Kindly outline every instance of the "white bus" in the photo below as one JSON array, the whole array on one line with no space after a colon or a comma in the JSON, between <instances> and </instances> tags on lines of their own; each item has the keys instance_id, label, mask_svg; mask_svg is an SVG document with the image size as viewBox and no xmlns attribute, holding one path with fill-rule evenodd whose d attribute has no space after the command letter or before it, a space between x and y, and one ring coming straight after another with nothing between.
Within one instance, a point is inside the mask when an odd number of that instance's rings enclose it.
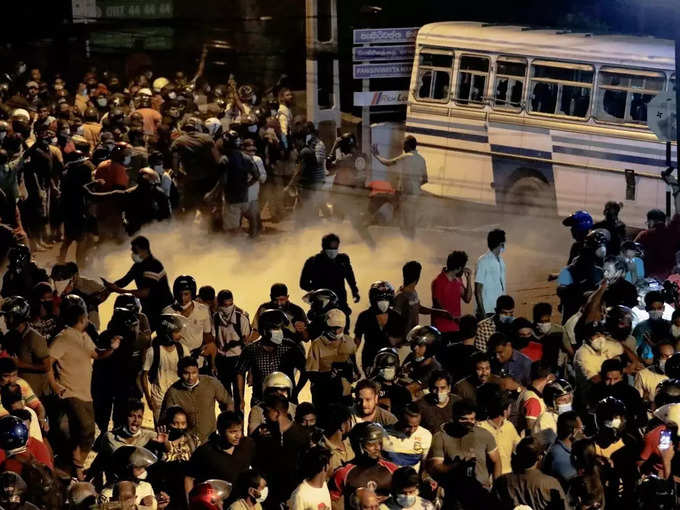
<instances>
[{"instance_id":1,"label":"white bus","mask_svg":"<svg viewBox=\"0 0 680 510\"><path fill-rule=\"evenodd\" d=\"M658 92L675 90L673 41L642 37L586 34L469 22L443 22L426 25L419 30L408 101L406 131L418 138L419 150L428 163L429 183L422 188L434 195L517 209L517 205L546 208L550 212L565 216L583 208L598 216L606 200L624 202L620 217L630 225L644 225L647 210L654 207L665 210L667 188L659 175L666 167L666 148L647 127L647 104Z\"/></svg>"}]
</instances>

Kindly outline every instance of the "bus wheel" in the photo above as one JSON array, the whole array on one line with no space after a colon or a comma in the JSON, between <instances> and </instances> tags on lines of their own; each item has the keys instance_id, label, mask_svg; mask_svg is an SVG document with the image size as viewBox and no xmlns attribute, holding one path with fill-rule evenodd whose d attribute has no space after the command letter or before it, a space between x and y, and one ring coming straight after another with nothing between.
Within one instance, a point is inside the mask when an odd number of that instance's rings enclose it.
<instances>
[{"instance_id":1,"label":"bus wheel","mask_svg":"<svg viewBox=\"0 0 680 510\"><path fill-rule=\"evenodd\" d=\"M556 209L556 205L553 192L551 188L545 181L538 177L534 176L526 176L517 180L507 189L504 199L504 212L512 214L544 216L545 215L555 214Z\"/></svg>"}]
</instances>

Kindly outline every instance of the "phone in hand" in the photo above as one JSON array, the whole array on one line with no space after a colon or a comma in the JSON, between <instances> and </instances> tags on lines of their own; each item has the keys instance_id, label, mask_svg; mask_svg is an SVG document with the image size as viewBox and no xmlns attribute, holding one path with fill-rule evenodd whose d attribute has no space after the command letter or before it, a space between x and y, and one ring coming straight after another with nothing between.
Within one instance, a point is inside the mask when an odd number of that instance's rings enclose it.
<instances>
[{"instance_id":1,"label":"phone in hand","mask_svg":"<svg viewBox=\"0 0 680 510\"><path fill-rule=\"evenodd\" d=\"M662 430L661 432L658 446L660 450L666 450L670 448L672 443L671 442L671 431L669 430Z\"/></svg>"}]
</instances>

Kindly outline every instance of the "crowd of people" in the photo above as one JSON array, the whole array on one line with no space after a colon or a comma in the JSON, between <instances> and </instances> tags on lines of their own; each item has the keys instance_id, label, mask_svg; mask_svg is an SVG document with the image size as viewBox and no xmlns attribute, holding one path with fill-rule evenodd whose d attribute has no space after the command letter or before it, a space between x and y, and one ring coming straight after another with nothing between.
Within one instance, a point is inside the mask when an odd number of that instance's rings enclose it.
<instances>
[{"instance_id":1,"label":"crowd of people","mask_svg":"<svg viewBox=\"0 0 680 510\"><path fill-rule=\"evenodd\" d=\"M332 170L339 185L361 191L365 180L352 137L339 137L329 160L313 126L292 116L292 92L281 84L263 110L250 87L210 87L198 76L188 82L180 72L172 81L141 74L125 86L115 74L89 72L70 95L61 76L48 85L39 71L19 69L1 104L7 121L0 121L2 213L0 267L7 265L0 291L0 506L12 509L100 508L206 510L334 510L529 509L675 508L680 411L679 219L655 209L648 212L648 228L634 235L618 218L622 204L607 202L601 223L579 210L564 220L574 239L566 266L556 275L558 307L549 302L530 303L531 316L520 317L506 284L505 231L488 232L488 250L471 270L465 250L451 251L439 275L431 275L431 307L420 302L421 263L406 261L399 286L382 279L360 290L349 255L340 251L341 238L331 233L321 239L321 250L307 259L295 284L306 292L302 305L291 302L287 282L275 283L256 311L239 308L239 290L218 289L187 274L169 276L141 229L146 224L185 214L216 230L239 231L244 217L252 237L261 229L263 203L274 221L295 192L297 220L306 223L333 209L360 225L344 197L336 203L322 188ZM427 174L414 137L407 137L402 157L381 162L397 168L404 234L414 235L414 205ZM96 243L128 240L133 261L127 274L93 279L81 274ZM60 254L42 268L32 256L60 241ZM114 305L110 321L101 323L98 308L109 299ZM463 315L463 306L474 301L475 314ZM353 318L363 293L367 305ZM74 262L67 256L74 241L77 245Z\"/></svg>"}]
</instances>

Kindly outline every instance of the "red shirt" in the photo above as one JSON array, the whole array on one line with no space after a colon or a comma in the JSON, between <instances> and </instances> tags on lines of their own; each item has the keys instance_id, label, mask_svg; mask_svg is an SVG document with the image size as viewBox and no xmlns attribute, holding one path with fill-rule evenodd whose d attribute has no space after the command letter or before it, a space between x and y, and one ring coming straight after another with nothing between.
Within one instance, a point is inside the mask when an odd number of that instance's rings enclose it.
<instances>
[{"instance_id":1,"label":"red shirt","mask_svg":"<svg viewBox=\"0 0 680 510\"><path fill-rule=\"evenodd\" d=\"M651 430L644 438L644 446L642 451L640 454L640 459L647 462L651 457L654 462L653 466L656 471L656 474L663 475L663 462L661 457L661 453L658 447L660 439L661 432L666 429L666 425L662 424Z\"/></svg>"},{"instance_id":2,"label":"red shirt","mask_svg":"<svg viewBox=\"0 0 680 510\"><path fill-rule=\"evenodd\" d=\"M5 451L0 449L0 468L3 471L9 470L21 475L21 471L23 470L23 465L21 461L17 460L17 457L24 459L28 459L32 456L35 460L45 465L53 470L54 466L52 456L44 443L30 436L26 444L27 448L27 452L19 454L15 457L7 458Z\"/></svg>"},{"instance_id":3,"label":"red shirt","mask_svg":"<svg viewBox=\"0 0 680 510\"><path fill-rule=\"evenodd\" d=\"M431 286L433 303L435 307L439 307L445 309L455 317L461 317L461 300L463 293L463 284L461 279L456 277L451 281L447 276L444 270L433 280ZM459 324L455 321L439 316L432 316L432 324L441 332L457 332L459 329Z\"/></svg>"},{"instance_id":4,"label":"red shirt","mask_svg":"<svg viewBox=\"0 0 680 510\"><path fill-rule=\"evenodd\" d=\"M100 189L100 191L108 192L117 189L126 189L129 185L129 178L125 166L111 160L106 160L99 164L95 171L94 176L96 180L102 179L106 182Z\"/></svg>"},{"instance_id":5,"label":"red shirt","mask_svg":"<svg viewBox=\"0 0 680 510\"><path fill-rule=\"evenodd\" d=\"M528 345L520 350L520 352L529 358L532 362L541 360L543 357L543 348L542 344L534 341L529 341Z\"/></svg>"}]
</instances>

